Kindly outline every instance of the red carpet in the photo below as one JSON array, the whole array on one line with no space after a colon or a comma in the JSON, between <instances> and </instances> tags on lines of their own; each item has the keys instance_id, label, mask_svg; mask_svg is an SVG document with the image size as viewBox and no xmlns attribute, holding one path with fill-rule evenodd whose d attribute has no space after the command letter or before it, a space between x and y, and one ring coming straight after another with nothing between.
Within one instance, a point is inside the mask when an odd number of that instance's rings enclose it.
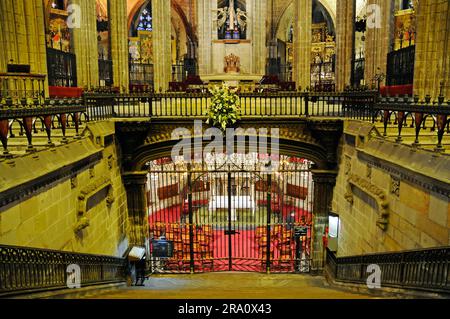
<instances>
[{"instance_id":1,"label":"red carpet","mask_svg":"<svg viewBox=\"0 0 450 319\"><path fill-rule=\"evenodd\" d=\"M258 239L256 236L256 226L243 229L236 228L236 234L231 235L231 256L232 270L239 271L265 271L267 254L262 248L266 249L266 245L259 247ZM225 234L225 229L212 225L213 229L210 247L214 261L214 271L229 271L230 241L230 235ZM292 238L289 244L281 245L277 236L272 236L271 240L272 262L272 266L280 266L281 253L280 248L285 251L291 251L283 265L282 271L293 271L295 262L295 242ZM180 205L175 205L156 212L149 217L150 228L154 229L155 224L163 222L165 225L185 223L187 218L182 221L183 212ZM295 220L298 222L304 218L308 225L311 219L311 214L301 208L290 206L283 206L281 213L284 221L294 210L295 214ZM196 254L195 259L199 259L195 262L196 269L202 269L201 257ZM189 256L189 246L184 242L182 256ZM309 243L303 243L303 248L309 256ZM306 238L311 238L310 227ZM201 234L201 228L195 231ZM186 273L189 269L182 268ZM197 204L206 204L198 202Z\"/></svg>"}]
</instances>

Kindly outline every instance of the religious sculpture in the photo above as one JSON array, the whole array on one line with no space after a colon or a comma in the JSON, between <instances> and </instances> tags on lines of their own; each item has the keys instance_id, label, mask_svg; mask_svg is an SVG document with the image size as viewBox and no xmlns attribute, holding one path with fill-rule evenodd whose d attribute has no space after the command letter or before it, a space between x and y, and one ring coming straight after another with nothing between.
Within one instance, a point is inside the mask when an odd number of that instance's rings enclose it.
<instances>
[{"instance_id":1,"label":"religious sculpture","mask_svg":"<svg viewBox=\"0 0 450 319\"><path fill-rule=\"evenodd\" d=\"M221 34L226 35L228 33L231 37L231 33L234 37L236 32L238 36L240 31L245 33L247 26L247 21L248 17L246 12L240 8L235 8L235 0L230 0L228 6L214 10L217 14L217 28Z\"/></svg>"},{"instance_id":2,"label":"religious sculpture","mask_svg":"<svg viewBox=\"0 0 450 319\"><path fill-rule=\"evenodd\" d=\"M231 54L225 57L225 63L224 72L227 73L239 73L240 71L240 58L237 56L231 53Z\"/></svg>"},{"instance_id":3,"label":"religious sculpture","mask_svg":"<svg viewBox=\"0 0 450 319\"><path fill-rule=\"evenodd\" d=\"M228 17L228 7L223 7L225 8L219 8L217 11L218 16L217 21L217 26L220 31L225 25L226 21Z\"/></svg>"},{"instance_id":4,"label":"religious sculpture","mask_svg":"<svg viewBox=\"0 0 450 319\"><path fill-rule=\"evenodd\" d=\"M247 24L247 16L246 12L238 8L236 12L237 20L240 27L243 32L245 32Z\"/></svg>"}]
</instances>

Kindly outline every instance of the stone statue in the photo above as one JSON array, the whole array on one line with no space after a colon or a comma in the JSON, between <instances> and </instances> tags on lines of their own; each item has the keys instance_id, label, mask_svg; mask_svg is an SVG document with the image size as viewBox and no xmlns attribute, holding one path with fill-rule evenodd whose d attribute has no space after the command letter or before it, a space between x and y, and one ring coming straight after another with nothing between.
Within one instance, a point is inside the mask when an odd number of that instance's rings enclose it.
<instances>
[{"instance_id":1,"label":"stone statue","mask_svg":"<svg viewBox=\"0 0 450 319\"><path fill-rule=\"evenodd\" d=\"M242 31L245 31L247 26L247 13L239 8L235 11L235 5L234 0L229 0L229 7L220 8L212 11L217 12L217 28L220 30L225 26L228 19L228 30L235 30L239 26Z\"/></svg>"},{"instance_id":2,"label":"stone statue","mask_svg":"<svg viewBox=\"0 0 450 319\"><path fill-rule=\"evenodd\" d=\"M246 12L238 8L236 14L238 23L242 31L245 32L247 24L247 16Z\"/></svg>"},{"instance_id":3,"label":"stone statue","mask_svg":"<svg viewBox=\"0 0 450 319\"><path fill-rule=\"evenodd\" d=\"M228 7L223 7L225 8L221 8L217 9L217 25L218 29L222 29L226 22L228 15Z\"/></svg>"}]
</instances>

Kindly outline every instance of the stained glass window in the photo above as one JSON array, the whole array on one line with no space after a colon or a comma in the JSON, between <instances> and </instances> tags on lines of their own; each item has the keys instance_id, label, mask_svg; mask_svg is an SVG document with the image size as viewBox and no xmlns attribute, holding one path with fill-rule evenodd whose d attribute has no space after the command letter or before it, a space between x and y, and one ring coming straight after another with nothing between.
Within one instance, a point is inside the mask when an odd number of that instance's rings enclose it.
<instances>
[{"instance_id":1,"label":"stained glass window","mask_svg":"<svg viewBox=\"0 0 450 319\"><path fill-rule=\"evenodd\" d=\"M137 24L137 28L135 28L139 31L152 31L153 28L152 19L151 2L149 2L145 8L142 11L138 19Z\"/></svg>"}]
</instances>

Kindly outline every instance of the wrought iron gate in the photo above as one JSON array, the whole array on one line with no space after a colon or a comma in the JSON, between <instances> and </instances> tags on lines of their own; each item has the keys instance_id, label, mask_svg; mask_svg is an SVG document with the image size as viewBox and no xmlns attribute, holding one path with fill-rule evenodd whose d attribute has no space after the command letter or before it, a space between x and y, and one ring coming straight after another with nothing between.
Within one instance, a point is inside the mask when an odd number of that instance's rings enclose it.
<instances>
[{"instance_id":1,"label":"wrought iron gate","mask_svg":"<svg viewBox=\"0 0 450 319\"><path fill-rule=\"evenodd\" d=\"M309 272L310 258L312 212L312 183L309 169L298 169L303 163L289 163L276 172L271 174L242 165L226 164L212 168L204 164L188 166L172 163L169 158L154 162L150 165L148 195L149 217L149 237L151 241L151 267L153 272L162 273L184 273L216 271L291 272ZM169 255L160 255L159 246L166 243Z\"/></svg>"}]
</instances>

